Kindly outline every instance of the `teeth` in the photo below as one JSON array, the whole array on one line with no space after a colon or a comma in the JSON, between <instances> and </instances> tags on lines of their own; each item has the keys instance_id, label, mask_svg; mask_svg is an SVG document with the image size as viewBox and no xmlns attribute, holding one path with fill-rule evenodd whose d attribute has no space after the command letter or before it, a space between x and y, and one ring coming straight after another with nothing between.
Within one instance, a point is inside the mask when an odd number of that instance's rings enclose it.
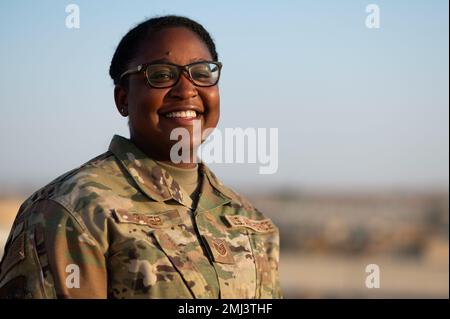
<instances>
[{"instance_id":1,"label":"teeth","mask_svg":"<svg viewBox=\"0 0 450 319\"><path fill-rule=\"evenodd\" d=\"M190 110L186 111L182 111L172 112L165 114L165 117L170 118L187 118L196 117L197 115L196 111Z\"/></svg>"}]
</instances>

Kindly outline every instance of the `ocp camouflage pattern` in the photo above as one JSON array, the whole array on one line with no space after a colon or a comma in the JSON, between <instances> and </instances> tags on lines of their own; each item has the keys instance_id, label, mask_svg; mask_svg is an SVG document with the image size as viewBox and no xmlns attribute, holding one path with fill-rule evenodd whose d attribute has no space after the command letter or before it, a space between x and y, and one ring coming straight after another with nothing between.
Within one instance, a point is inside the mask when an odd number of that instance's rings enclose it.
<instances>
[{"instance_id":1,"label":"ocp camouflage pattern","mask_svg":"<svg viewBox=\"0 0 450 319\"><path fill-rule=\"evenodd\" d=\"M7 242L0 267L0 297L7 298L282 298L278 275L279 251L279 229L244 198L223 185L203 163L198 164L203 180L197 205L194 207L192 199L168 173L127 139L116 135L112 140L108 151L58 178L33 194L20 207Z\"/></svg>"}]
</instances>

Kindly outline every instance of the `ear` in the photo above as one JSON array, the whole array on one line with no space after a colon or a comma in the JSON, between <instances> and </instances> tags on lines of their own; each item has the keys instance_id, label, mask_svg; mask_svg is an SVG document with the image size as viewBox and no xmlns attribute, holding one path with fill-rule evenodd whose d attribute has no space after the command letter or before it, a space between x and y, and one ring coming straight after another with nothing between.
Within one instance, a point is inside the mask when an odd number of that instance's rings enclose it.
<instances>
[{"instance_id":1,"label":"ear","mask_svg":"<svg viewBox=\"0 0 450 319\"><path fill-rule=\"evenodd\" d=\"M120 114L124 117L128 116L128 99L127 92L125 88L119 85L116 85L114 89L114 97L116 106Z\"/></svg>"}]
</instances>

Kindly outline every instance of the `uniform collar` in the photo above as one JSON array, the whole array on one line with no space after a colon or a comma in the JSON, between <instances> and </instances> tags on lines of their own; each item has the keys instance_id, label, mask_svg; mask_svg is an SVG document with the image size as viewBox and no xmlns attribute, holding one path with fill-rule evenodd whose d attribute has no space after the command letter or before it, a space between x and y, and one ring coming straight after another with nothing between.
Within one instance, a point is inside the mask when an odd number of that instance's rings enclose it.
<instances>
[{"instance_id":1,"label":"uniform collar","mask_svg":"<svg viewBox=\"0 0 450 319\"><path fill-rule=\"evenodd\" d=\"M114 135L109 146L109 151L111 151L131 178L133 179L141 191L154 200L161 202L172 199L189 208L192 208L193 203L191 198L164 168L158 165L155 161L150 158L129 140L119 135ZM199 165L200 172L205 177L202 183L201 192L199 200L199 208L202 210L208 210L219 206L231 201L232 192L225 187L222 183L207 167L202 161Z\"/></svg>"}]
</instances>

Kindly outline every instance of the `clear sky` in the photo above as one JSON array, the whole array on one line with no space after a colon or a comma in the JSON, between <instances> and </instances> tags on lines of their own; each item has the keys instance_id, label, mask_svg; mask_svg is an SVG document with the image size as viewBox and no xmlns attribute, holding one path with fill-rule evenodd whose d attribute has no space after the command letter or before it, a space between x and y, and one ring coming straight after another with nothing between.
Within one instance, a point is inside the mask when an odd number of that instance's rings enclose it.
<instances>
[{"instance_id":1,"label":"clear sky","mask_svg":"<svg viewBox=\"0 0 450 319\"><path fill-rule=\"evenodd\" d=\"M279 128L279 169L275 175L259 175L256 164L212 165L217 174L226 182L238 188L259 187L268 189L280 187L350 189L403 187L425 189L448 186L449 170L449 86L448 0L380 1L166 1L41 1L2 1L0 5L0 108L0 185L39 186L106 150L113 133L129 137L126 122L116 111L113 99L113 86L108 74L109 63L120 38L132 27L148 17L164 14L185 15L202 23L215 39L220 59L224 65L220 86L222 110L220 128L231 127ZM367 14L364 9L371 2L380 7L380 29L368 29L365 24ZM71 2L80 7L80 29L67 29L65 8Z\"/></svg>"}]
</instances>

